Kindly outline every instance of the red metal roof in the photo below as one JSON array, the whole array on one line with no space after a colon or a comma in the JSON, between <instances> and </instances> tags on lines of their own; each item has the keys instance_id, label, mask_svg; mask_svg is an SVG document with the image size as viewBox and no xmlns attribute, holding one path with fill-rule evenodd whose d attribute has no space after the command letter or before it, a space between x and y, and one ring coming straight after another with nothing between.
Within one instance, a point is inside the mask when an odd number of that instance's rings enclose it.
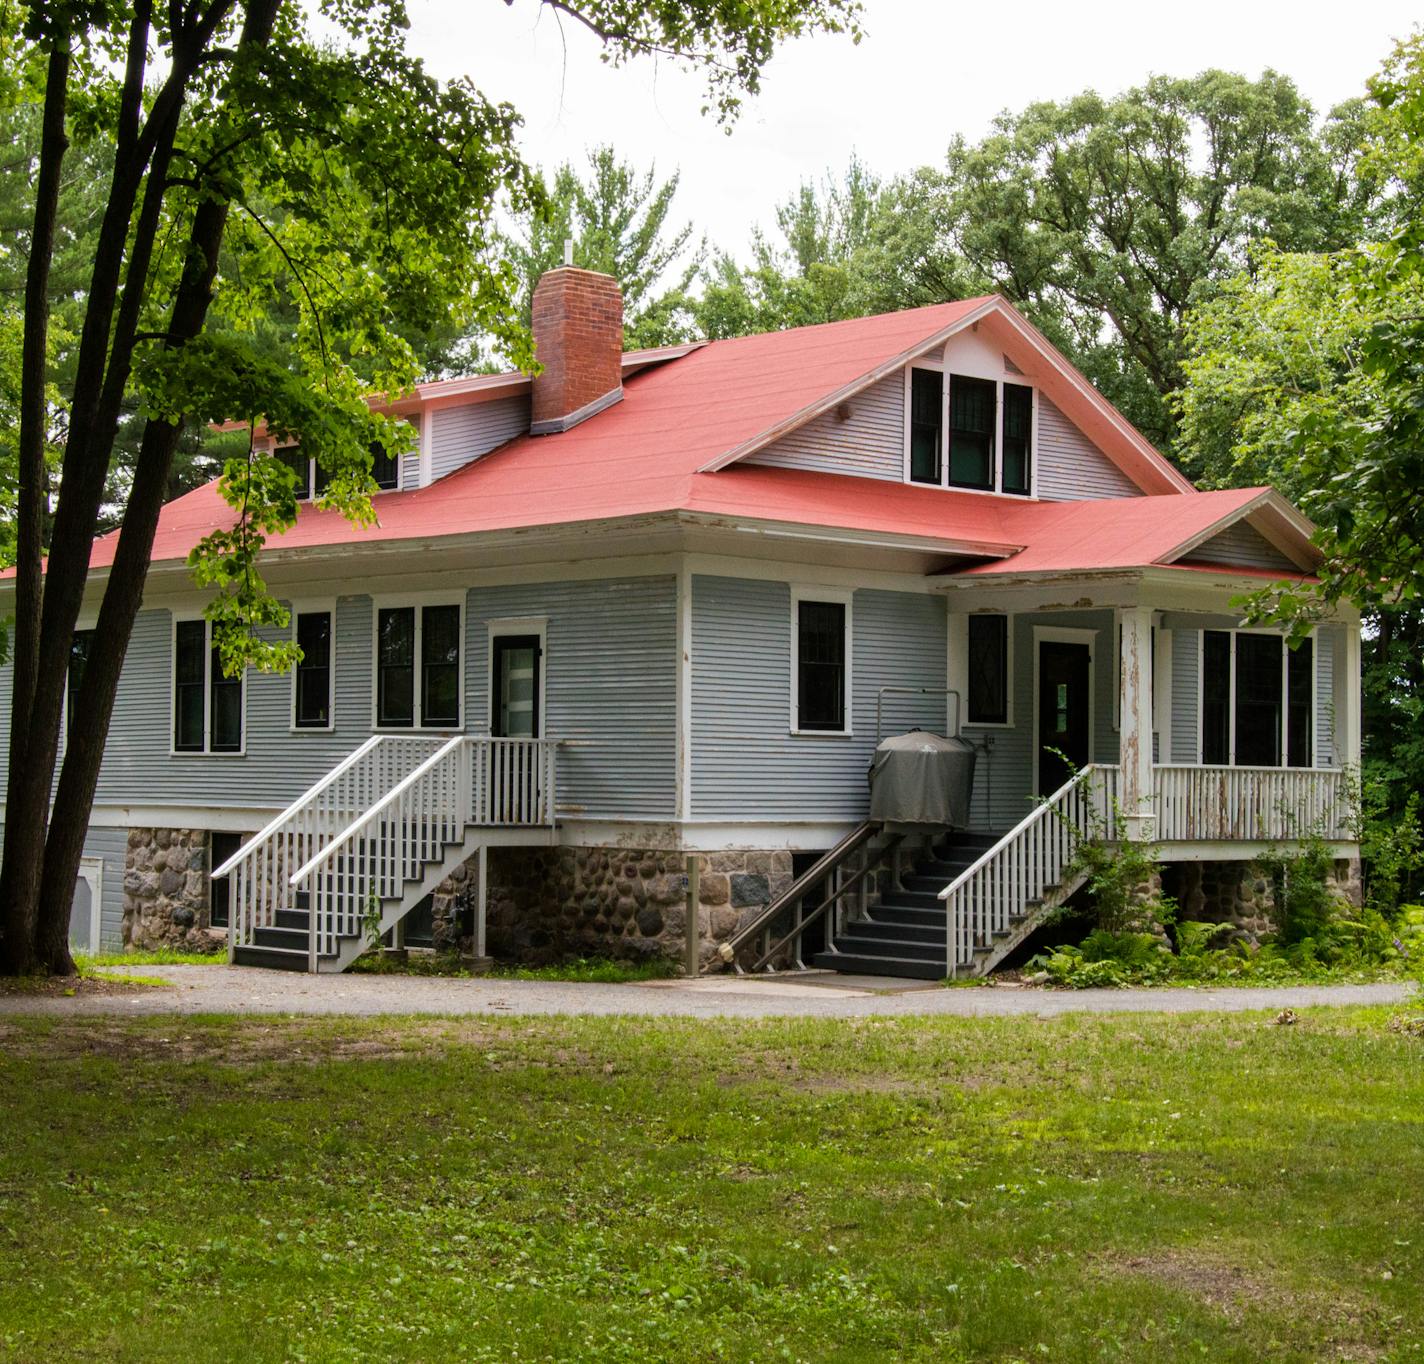
<instances>
[{"instance_id":1,"label":"red metal roof","mask_svg":"<svg viewBox=\"0 0 1424 1364\"><path fill-rule=\"evenodd\" d=\"M381 494L374 499L379 522L366 530L353 526L338 513L303 505L296 526L268 543L281 549L375 543L683 512L936 541L946 553L1010 556L967 570L973 574L1149 566L1259 496L1260 490L1181 494L1067 503L1038 503L861 478L738 464L708 474L700 469L963 319L987 301L973 299L922 309L711 343L626 379L622 401L559 436L520 437L423 489ZM182 560L205 533L232 524L233 513L211 484L177 499L162 511L152 557L155 562ZM93 567L110 564L118 536L110 534L94 545Z\"/></svg>"}]
</instances>

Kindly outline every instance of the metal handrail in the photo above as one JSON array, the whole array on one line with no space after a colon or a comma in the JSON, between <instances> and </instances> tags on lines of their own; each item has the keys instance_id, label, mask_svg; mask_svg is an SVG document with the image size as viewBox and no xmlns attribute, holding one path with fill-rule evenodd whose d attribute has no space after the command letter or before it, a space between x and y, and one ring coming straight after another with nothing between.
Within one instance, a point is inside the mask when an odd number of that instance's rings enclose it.
<instances>
[{"instance_id":1,"label":"metal handrail","mask_svg":"<svg viewBox=\"0 0 1424 1364\"><path fill-rule=\"evenodd\" d=\"M814 864L810 869L797 878L787 890L767 903L754 919L734 933L719 946L719 954L724 961L730 962L739 948L776 918L785 908L794 903L850 855L880 831L880 824L868 821L854 829Z\"/></svg>"},{"instance_id":2,"label":"metal handrail","mask_svg":"<svg viewBox=\"0 0 1424 1364\"><path fill-rule=\"evenodd\" d=\"M309 805L341 775L373 748L390 736L378 734L370 737L295 801L260 830L254 837L243 844L219 867L210 873L210 880L228 875L254 847L272 836L297 813Z\"/></svg>"},{"instance_id":3,"label":"metal handrail","mask_svg":"<svg viewBox=\"0 0 1424 1364\"><path fill-rule=\"evenodd\" d=\"M942 695L955 698L955 722L953 728L953 737L959 737L962 729L962 698L960 692L955 688L926 687L886 686L880 688L877 694L876 729L876 746L878 747L883 737L883 700L886 694L911 695Z\"/></svg>"}]
</instances>

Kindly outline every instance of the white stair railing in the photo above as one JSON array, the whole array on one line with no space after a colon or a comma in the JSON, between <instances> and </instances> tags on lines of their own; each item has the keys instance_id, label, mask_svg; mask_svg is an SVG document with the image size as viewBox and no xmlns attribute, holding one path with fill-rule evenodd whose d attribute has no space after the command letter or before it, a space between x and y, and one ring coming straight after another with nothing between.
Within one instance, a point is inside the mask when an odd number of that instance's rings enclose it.
<instances>
[{"instance_id":1,"label":"white stair railing","mask_svg":"<svg viewBox=\"0 0 1424 1364\"><path fill-rule=\"evenodd\" d=\"M1032 810L1028 816L938 894L946 907L947 965L952 978L961 968L974 965L976 948L993 946L995 935L1009 932L1014 917L1022 914L1030 901L1041 900L1048 889L1059 885L1081 842L1093 836L1114 837L1118 767L1090 764Z\"/></svg>"},{"instance_id":2,"label":"white stair railing","mask_svg":"<svg viewBox=\"0 0 1424 1364\"><path fill-rule=\"evenodd\" d=\"M1354 836L1354 796L1349 772L1339 769L1202 766L1177 764L1156 766L1156 838L1160 841L1268 841L1297 839L1317 835L1328 840L1351 840Z\"/></svg>"},{"instance_id":3,"label":"white stair railing","mask_svg":"<svg viewBox=\"0 0 1424 1364\"><path fill-rule=\"evenodd\" d=\"M230 961L238 947L252 942L255 928L274 925L276 911L291 906L287 885L291 869L309 860L348 826L363 811L441 746L440 738L376 734L362 744L211 873L211 879L230 876L228 941Z\"/></svg>"},{"instance_id":4,"label":"white stair railing","mask_svg":"<svg viewBox=\"0 0 1424 1364\"><path fill-rule=\"evenodd\" d=\"M458 736L446 742L305 861L289 877L290 888L309 892L308 969L316 972L320 958L334 956L342 939L360 938L368 929L368 917L381 932L391 909L408 910L406 902L428 868L442 862L453 845L463 845L468 826L548 826L554 823L556 741Z\"/></svg>"}]
</instances>

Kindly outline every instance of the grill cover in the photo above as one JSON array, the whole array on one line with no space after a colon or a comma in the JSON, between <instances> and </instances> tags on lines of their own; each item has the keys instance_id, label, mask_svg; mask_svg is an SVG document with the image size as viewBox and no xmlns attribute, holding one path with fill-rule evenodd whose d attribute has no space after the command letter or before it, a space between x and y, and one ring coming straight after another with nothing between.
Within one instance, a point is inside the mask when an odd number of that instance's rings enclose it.
<instances>
[{"instance_id":1,"label":"grill cover","mask_svg":"<svg viewBox=\"0 0 1424 1364\"><path fill-rule=\"evenodd\" d=\"M885 739L877 747L870 766L870 819L887 823L961 827L967 826L977 750L968 741L917 730Z\"/></svg>"}]
</instances>

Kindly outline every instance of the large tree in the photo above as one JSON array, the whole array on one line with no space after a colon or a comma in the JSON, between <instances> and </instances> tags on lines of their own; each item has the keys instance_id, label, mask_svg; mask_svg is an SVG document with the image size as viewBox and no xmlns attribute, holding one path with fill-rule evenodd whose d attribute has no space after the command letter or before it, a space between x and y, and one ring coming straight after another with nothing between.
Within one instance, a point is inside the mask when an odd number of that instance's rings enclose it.
<instances>
[{"instance_id":1,"label":"large tree","mask_svg":"<svg viewBox=\"0 0 1424 1364\"><path fill-rule=\"evenodd\" d=\"M539 193L513 145L517 116L461 81L441 86L407 53L402 0L326 0L320 41L296 0L133 0L126 6L50 0L26 10L24 36L0 88L13 101L28 84L41 111L24 289L18 424L14 658L4 856L0 874L0 969L69 971L68 914L110 715L176 450L188 428L213 421L257 423L311 451L330 478L322 501L359 521L370 516L372 446L397 449L408 439L399 423L370 412L365 393L408 391L419 368L401 330L460 323L493 336L522 363L532 358L512 305L517 276L495 247L494 214L502 198L518 213ZM641 0L543 0L596 32L610 63L661 53L699 63L709 75L709 101L730 118L781 38L814 29L856 29L856 0L718 0L670 7ZM209 609L225 668L288 666L293 648L264 642L254 627L286 620L256 570L263 539L292 525L297 511L291 471L248 447L227 461L222 488L233 509L232 527L208 537L192 557L196 581L214 590ZM68 415L57 493L47 490L49 316L63 173L72 136L103 142L112 155L64 400ZM57 764L64 681L122 413L135 400L143 421L112 567L107 574L61 767ZM298 319L285 355L277 361L256 333L278 298ZM215 309L228 325L209 330Z\"/></svg>"}]
</instances>

